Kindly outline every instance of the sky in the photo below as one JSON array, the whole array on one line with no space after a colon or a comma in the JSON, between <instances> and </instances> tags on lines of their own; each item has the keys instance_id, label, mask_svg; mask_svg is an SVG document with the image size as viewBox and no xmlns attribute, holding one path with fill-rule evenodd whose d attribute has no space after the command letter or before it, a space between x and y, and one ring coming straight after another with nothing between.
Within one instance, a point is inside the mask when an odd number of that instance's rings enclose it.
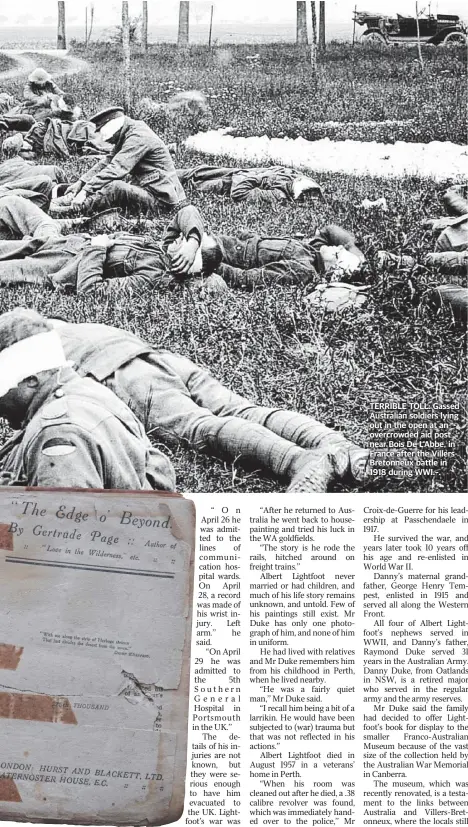
<instances>
[{"instance_id":1,"label":"sky","mask_svg":"<svg viewBox=\"0 0 468 827\"><path fill-rule=\"evenodd\" d=\"M295 22L296 0L235 0L218 0L214 5L215 19L223 23L284 23ZM56 25L57 0L17 0L17 3L0 3L0 25L9 26ZM397 13L415 15L415 0L358 0L357 5L358 10L377 11L387 14ZM148 0L149 23L174 24L178 18L178 0ZM119 23L121 3L114 0L94 0L95 14L95 24L101 26L111 26ZM349 22L357 0L326 0L326 18L332 23ZM465 0L432 0L431 9L433 14L442 13L458 14L463 20L468 18ZM68 25L80 24L84 21L85 9L92 0L66 0ZM191 17L194 22L203 23L209 18L211 3L203 0L191 0ZM137 16L141 10L141 0L129 0L130 16ZM420 10L428 10L429 3L419 0Z\"/></svg>"}]
</instances>

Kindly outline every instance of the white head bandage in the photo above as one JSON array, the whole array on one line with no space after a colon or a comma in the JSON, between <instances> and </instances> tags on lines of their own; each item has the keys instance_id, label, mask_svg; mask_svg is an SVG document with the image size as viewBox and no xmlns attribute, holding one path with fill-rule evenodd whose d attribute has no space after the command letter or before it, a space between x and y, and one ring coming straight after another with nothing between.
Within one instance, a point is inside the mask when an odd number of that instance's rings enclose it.
<instances>
[{"instance_id":1,"label":"white head bandage","mask_svg":"<svg viewBox=\"0 0 468 827\"><path fill-rule=\"evenodd\" d=\"M337 246L323 245L319 251L322 261L325 273L333 272L343 275L351 275L358 270L364 260L364 256L359 256L349 251L342 245Z\"/></svg>"},{"instance_id":2,"label":"white head bandage","mask_svg":"<svg viewBox=\"0 0 468 827\"><path fill-rule=\"evenodd\" d=\"M60 339L54 329L22 339L0 352L0 398L26 378L48 370L56 369L70 364L66 359Z\"/></svg>"},{"instance_id":3,"label":"white head bandage","mask_svg":"<svg viewBox=\"0 0 468 827\"><path fill-rule=\"evenodd\" d=\"M100 134L103 140L107 141L115 135L117 131L121 129L124 124L125 118L125 114L120 116L112 119L102 126L100 130Z\"/></svg>"}]
</instances>

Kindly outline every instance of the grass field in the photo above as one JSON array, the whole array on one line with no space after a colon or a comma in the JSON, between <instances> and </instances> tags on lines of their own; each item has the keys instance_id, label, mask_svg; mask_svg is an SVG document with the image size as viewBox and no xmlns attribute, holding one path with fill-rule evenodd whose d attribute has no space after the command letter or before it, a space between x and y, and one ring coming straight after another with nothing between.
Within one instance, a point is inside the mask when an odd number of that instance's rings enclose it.
<instances>
[{"instance_id":1,"label":"grass field","mask_svg":"<svg viewBox=\"0 0 468 827\"><path fill-rule=\"evenodd\" d=\"M252 293L231 292L228 297L201 300L189 288L135 299L131 305L47 293L31 288L4 290L1 295L1 310L21 304L66 316L73 321L99 321L129 328L158 345L178 351L201 363L232 388L266 405L293 408L310 414L366 445L371 434L370 405L377 401L402 401L432 404L453 400L466 407L465 332L446 309L434 310L426 299L427 289L445 279L423 267L376 272L375 253L380 249L412 254L420 261L432 248L432 238L420 228L424 218L441 214L441 187L422 179L384 179L318 174L327 199L283 206L273 213L250 208L213 196L193 196L212 231L234 232L247 227L266 235L311 234L319 223L332 220L353 231L369 259L370 301L364 311L350 310L336 317L304 309L301 292L295 288L259 289ZM166 100L175 89L199 88L210 96L214 126L234 126L241 135L324 137L316 123L330 120L344 123L328 137L394 141L464 140L466 104L466 62L463 50L423 49L427 68L423 75L412 48L385 51L331 46L321 66L317 90L312 85L309 66L291 45L259 47L228 47L210 53L196 46L183 56L174 47L162 47L134 59L134 96ZM282 491L280 483L251 470L180 449L173 457L180 491ZM63 87L74 93L88 112L123 99L117 51L97 46L90 54L76 53L90 61L90 72L64 78ZM466 424L461 420L451 428L456 450L447 468L431 476L370 486L367 490L465 491ZM363 198L387 197L389 213L367 213L359 206ZM408 122L402 126L367 128L351 122L392 119ZM163 122L152 124L169 140L184 138L184 131ZM176 163L185 167L205 160L180 148ZM89 163L75 157L64 165L71 177ZM262 56L254 68L245 57L255 51ZM208 162L230 163L223 157Z\"/></svg>"},{"instance_id":2,"label":"grass field","mask_svg":"<svg viewBox=\"0 0 468 827\"><path fill-rule=\"evenodd\" d=\"M15 67L15 63L14 59L9 56L4 54L0 54L0 72L7 71Z\"/></svg>"}]
</instances>

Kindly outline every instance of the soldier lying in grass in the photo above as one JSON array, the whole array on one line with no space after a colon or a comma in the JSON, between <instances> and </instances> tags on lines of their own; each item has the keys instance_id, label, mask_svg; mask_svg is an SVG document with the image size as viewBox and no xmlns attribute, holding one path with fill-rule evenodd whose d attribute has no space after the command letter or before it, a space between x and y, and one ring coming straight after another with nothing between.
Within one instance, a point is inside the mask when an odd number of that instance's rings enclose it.
<instances>
[{"instance_id":1,"label":"soldier lying in grass","mask_svg":"<svg viewBox=\"0 0 468 827\"><path fill-rule=\"evenodd\" d=\"M167 228L161 242L156 242L153 237L121 232L91 237L84 232L61 236L62 224L72 230L81 225L81 219L55 220L18 195L0 198L0 228L21 239L17 241L0 241L0 284L32 283L65 288L81 293L87 293L99 286L109 292L117 293L123 289L140 292L168 286L177 277L208 275L218 268L221 284L244 288L266 285L289 284L316 284L322 274L332 270L348 276L357 271L365 259L351 234L335 225L324 226L309 242L287 238L266 238L247 231L236 237L223 234L214 236L203 233L203 221L197 209L191 206L179 212ZM88 229L98 226L99 219L88 224Z\"/></svg>"},{"instance_id":2,"label":"soldier lying in grass","mask_svg":"<svg viewBox=\"0 0 468 827\"><path fill-rule=\"evenodd\" d=\"M322 189L319 184L309 177L291 168L275 166L243 169L239 168L221 167L210 166L202 164L195 167L177 170L178 177L184 186L192 187L197 191L213 193L229 196L235 202L245 202L250 205L263 206L274 208L278 203L290 201L297 201L304 193L309 192L316 196L322 196Z\"/></svg>"},{"instance_id":3,"label":"soldier lying in grass","mask_svg":"<svg viewBox=\"0 0 468 827\"><path fill-rule=\"evenodd\" d=\"M454 282L468 275L468 201L458 193L456 187L446 192L443 199L449 217L428 220L423 225L431 230L437 236L434 253L428 254L424 260L424 265L429 268L437 268L441 273L451 276ZM448 304L451 308L456 318L466 321L468 313L468 290L466 284L449 283L440 285L431 291L431 295L436 301ZM410 256L397 256L382 251L379 255L379 262L382 267L390 263L401 264L411 267L416 264L416 260Z\"/></svg>"},{"instance_id":4,"label":"soldier lying in grass","mask_svg":"<svg viewBox=\"0 0 468 827\"><path fill-rule=\"evenodd\" d=\"M163 241L157 242L153 237L120 232L92 237L84 231L63 236L61 222L53 219L29 201L16 195L0 198L0 231L9 232L13 239L0 241L0 284L7 285L28 283L68 289L78 293L88 293L99 287L107 293L142 292L165 286L177 276L209 274L221 263L221 253L214 239L203 232L203 221L196 207L189 207L177 214L166 230ZM67 228L73 227L73 222L66 222Z\"/></svg>"},{"instance_id":5,"label":"soldier lying in grass","mask_svg":"<svg viewBox=\"0 0 468 827\"><path fill-rule=\"evenodd\" d=\"M442 272L450 274L466 274L468 267L468 201L455 191L449 190L445 193L443 200L449 217L425 222L438 237L435 243L435 252L427 256L425 262L426 266L437 266Z\"/></svg>"},{"instance_id":6,"label":"soldier lying in grass","mask_svg":"<svg viewBox=\"0 0 468 827\"><path fill-rule=\"evenodd\" d=\"M0 451L3 460L0 482L5 485L70 486L96 488L174 488L175 478L170 460L150 445L143 430L172 447L183 444L201 451L249 462L289 482L288 492L324 492L334 481L345 480L355 485L371 478L371 453L307 415L257 405L226 388L209 373L182 356L156 348L131 333L101 324L71 324L58 320L46 320L33 310L18 308L0 316L0 415L19 431Z\"/></svg>"},{"instance_id":7,"label":"soldier lying in grass","mask_svg":"<svg viewBox=\"0 0 468 827\"><path fill-rule=\"evenodd\" d=\"M300 492L325 491L334 481L346 480L354 486L371 478L370 452L347 439L345 435L324 425L308 415L259 405L230 390L204 369L181 355L157 348L128 331L101 324L72 324L52 319L66 355L80 375L91 377L103 383L130 407L152 437L172 448L182 445L232 460L239 459L289 481L288 491Z\"/></svg>"},{"instance_id":8,"label":"soldier lying in grass","mask_svg":"<svg viewBox=\"0 0 468 827\"><path fill-rule=\"evenodd\" d=\"M221 248L223 261L217 271L230 286L250 289L256 286L282 284L315 284L320 280L320 276L333 270L343 276L350 276L359 270L365 259L352 234L336 225L330 224L318 229L314 237L308 240L298 240L286 237L263 237L253 232L242 232L235 237L219 233L215 236Z\"/></svg>"},{"instance_id":9,"label":"soldier lying in grass","mask_svg":"<svg viewBox=\"0 0 468 827\"><path fill-rule=\"evenodd\" d=\"M66 181L66 177L62 169L55 165L36 165L17 156L4 161L0 165L0 197L11 194L17 194L32 201L39 207L44 210L48 209L51 201L55 186Z\"/></svg>"}]
</instances>

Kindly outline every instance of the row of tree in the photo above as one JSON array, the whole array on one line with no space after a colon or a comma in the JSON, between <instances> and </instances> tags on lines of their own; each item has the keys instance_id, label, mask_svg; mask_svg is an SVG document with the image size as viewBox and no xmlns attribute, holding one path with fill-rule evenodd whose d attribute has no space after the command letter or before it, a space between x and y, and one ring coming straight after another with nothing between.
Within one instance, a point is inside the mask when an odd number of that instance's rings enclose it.
<instances>
[{"instance_id":1,"label":"row of tree","mask_svg":"<svg viewBox=\"0 0 468 827\"><path fill-rule=\"evenodd\" d=\"M180 0L179 10L178 44L181 48L189 45L190 0ZM305 0L297 0L297 43L304 46L308 43L307 20L307 4ZM66 49L65 0L58 0L58 16L57 49ZM142 0L141 29L141 44L144 51L148 49L148 0ZM319 50L325 49L325 1L319 0L320 11L318 45ZM90 7L86 6L85 17L85 39L87 45L91 36L94 17L94 3L91 2ZM312 14L312 51L317 45L316 4L313 0L311 4ZM122 2L122 27L127 24L131 27L131 23L128 16L128 3ZM211 9L209 44L211 46L213 15L214 6L212 4Z\"/></svg>"},{"instance_id":2,"label":"row of tree","mask_svg":"<svg viewBox=\"0 0 468 827\"><path fill-rule=\"evenodd\" d=\"M319 50L325 50L325 4L324 0L320 0L319 5L319 23L318 42L317 39L317 27L316 2L311 0L312 34L312 47L318 47ZM298 45L308 45L307 5L306 0L297 0L297 28L296 41Z\"/></svg>"}]
</instances>

